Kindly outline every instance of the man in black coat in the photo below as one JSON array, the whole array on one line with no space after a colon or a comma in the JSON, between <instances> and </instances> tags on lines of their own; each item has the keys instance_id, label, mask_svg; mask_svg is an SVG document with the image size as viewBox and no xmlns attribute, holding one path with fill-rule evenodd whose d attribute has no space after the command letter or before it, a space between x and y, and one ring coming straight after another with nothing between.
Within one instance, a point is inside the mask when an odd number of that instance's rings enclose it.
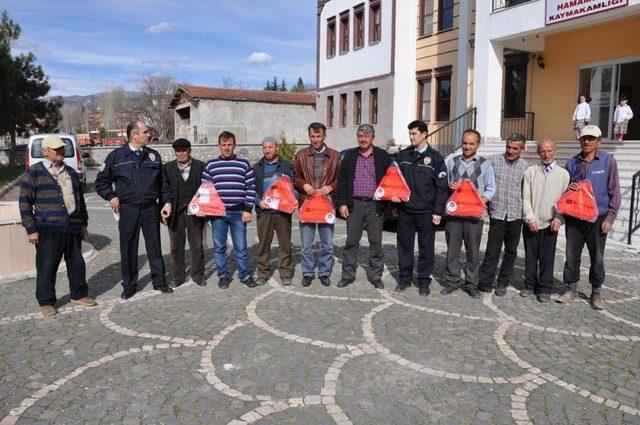
<instances>
[{"instance_id":1,"label":"man in black coat","mask_svg":"<svg viewBox=\"0 0 640 425\"><path fill-rule=\"evenodd\" d=\"M347 238L343 254L342 278L337 287L344 287L354 282L359 254L359 245L364 227L366 229L369 243L369 267L367 271L367 277L376 289L383 289L382 275L384 266L383 260L382 237L384 214L386 202L378 202L373 199L374 192L392 162L391 156L384 150L374 146L375 130L370 124L362 124L357 131L358 147L347 151L341 164L338 177L337 202L340 214L347 219Z\"/></svg>"},{"instance_id":2,"label":"man in black coat","mask_svg":"<svg viewBox=\"0 0 640 425\"><path fill-rule=\"evenodd\" d=\"M118 221L120 245L122 280L123 291L121 295L121 299L129 299L136 294L139 269L138 264L138 250L140 229L144 236L153 285L153 288L164 293L173 293L172 288L165 283L165 267L161 250L160 227L160 217L169 218L172 213L170 188L162 170L162 159L157 151L146 146L149 141L149 130L145 123L140 121L133 121L127 127L128 144L113 150L107 156L96 178L95 187L99 196L108 201Z\"/></svg>"},{"instance_id":3,"label":"man in black coat","mask_svg":"<svg viewBox=\"0 0 640 425\"><path fill-rule=\"evenodd\" d=\"M191 252L191 278L198 286L206 286L204 275L205 266L203 240L203 234L205 219L188 214L188 205L200 187L202 174L206 163L191 157L191 144L187 139L179 138L173 142L176 159L164 165L164 171L171 188L173 214L167 219L163 219L163 223L167 224L170 238L171 269L173 276L170 286L178 287L185 282L185 239L188 239Z\"/></svg>"},{"instance_id":4,"label":"man in black coat","mask_svg":"<svg viewBox=\"0 0 640 425\"><path fill-rule=\"evenodd\" d=\"M418 265L417 284L420 295L426 296L430 294L431 275L434 268L434 262L435 236L434 227L440 223L445 210L445 206L448 196L448 185L447 172L444 159L441 154L430 146L427 141L428 125L422 121L413 121L408 126L409 134L412 146L402 150L398 155L397 161L404 178L411 191L410 201L398 203L397 241L400 275L400 281L395 291L402 291L411 286L412 282L414 263L414 246L416 233L418 237Z\"/></svg>"}]
</instances>

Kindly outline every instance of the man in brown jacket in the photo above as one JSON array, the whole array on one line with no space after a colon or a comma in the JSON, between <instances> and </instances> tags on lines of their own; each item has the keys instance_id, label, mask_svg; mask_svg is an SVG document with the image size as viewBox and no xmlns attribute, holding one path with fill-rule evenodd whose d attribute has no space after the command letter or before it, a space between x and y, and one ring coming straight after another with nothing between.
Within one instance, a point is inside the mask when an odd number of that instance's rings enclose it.
<instances>
[{"instance_id":1,"label":"man in brown jacket","mask_svg":"<svg viewBox=\"0 0 640 425\"><path fill-rule=\"evenodd\" d=\"M337 179L340 162L340 154L335 150L325 146L326 126L320 123L311 123L308 128L310 146L299 151L295 155L293 167L295 188L300 192L301 205L307 197L315 195L329 195L337 189ZM334 224L300 223L302 262L302 286L310 286L314 278L316 266L312 249L317 228L320 239L320 247L317 267L319 278L323 286L330 286L330 279L333 263L333 248L332 241L334 229Z\"/></svg>"}]
</instances>

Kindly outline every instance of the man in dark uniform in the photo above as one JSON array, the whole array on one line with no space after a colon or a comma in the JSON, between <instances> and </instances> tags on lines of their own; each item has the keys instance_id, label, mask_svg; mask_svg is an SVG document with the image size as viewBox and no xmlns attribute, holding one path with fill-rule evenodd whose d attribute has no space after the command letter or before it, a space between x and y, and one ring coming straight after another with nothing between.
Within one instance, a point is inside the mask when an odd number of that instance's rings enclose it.
<instances>
[{"instance_id":1,"label":"man in dark uniform","mask_svg":"<svg viewBox=\"0 0 640 425\"><path fill-rule=\"evenodd\" d=\"M417 284L420 295L428 296L430 292L431 275L434 269L434 261L435 237L434 226L439 225L444 212L448 194L448 188L447 173L444 160L440 153L431 147L427 142L428 130L427 124L422 121L413 121L408 126L410 140L412 146L402 150L398 155L397 161L411 193L409 201L398 204L397 239L400 279L395 291L403 291L411 285L412 281L414 262L414 246L416 233L418 237L418 265ZM400 199L391 199L399 203Z\"/></svg>"},{"instance_id":2,"label":"man in dark uniform","mask_svg":"<svg viewBox=\"0 0 640 425\"><path fill-rule=\"evenodd\" d=\"M172 143L176 159L165 164L164 171L171 189L173 214L167 219L161 219L168 227L170 240L171 268L173 279L169 286L178 287L185 282L185 240L188 239L191 252L191 277L193 282L200 286L206 286L206 281L204 277L205 266L203 240L203 236L205 220L194 215L189 215L186 208L200 187L202 174L206 163L191 157L191 144L187 139L179 138Z\"/></svg>"},{"instance_id":3,"label":"man in dark uniform","mask_svg":"<svg viewBox=\"0 0 640 425\"><path fill-rule=\"evenodd\" d=\"M135 294L138 276L138 251L140 228L144 235L146 249L152 276L153 288L164 293L174 292L165 282L165 266L162 258L160 238L160 216L166 219L171 216L171 190L162 170L162 163L160 155L157 151L146 147L149 139L149 130L143 122L138 121L128 124L127 135L129 143L109 153L97 176L95 185L97 193L109 203L115 214L119 216L120 248L123 292L120 298L129 299ZM163 206L161 210L158 204L158 199Z\"/></svg>"}]
</instances>

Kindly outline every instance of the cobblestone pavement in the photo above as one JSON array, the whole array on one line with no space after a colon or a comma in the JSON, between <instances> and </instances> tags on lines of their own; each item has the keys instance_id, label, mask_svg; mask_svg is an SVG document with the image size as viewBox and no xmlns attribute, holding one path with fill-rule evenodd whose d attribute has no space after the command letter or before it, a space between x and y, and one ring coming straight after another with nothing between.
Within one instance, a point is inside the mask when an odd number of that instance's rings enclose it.
<instances>
[{"instance_id":1,"label":"cobblestone pavement","mask_svg":"<svg viewBox=\"0 0 640 425\"><path fill-rule=\"evenodd\" d=\"M431 297L420 297L414 287L402 293L393 292L397 267L394 232L385 232L385 290L374 290L359 268L357 282L344 289L335 288L340 276L341 249L345 240L344 222L337 224L333 285L325 289L316 279L310 288L300 287L299 248L295 251L298 268L294 286L281 287L277 273L266 286L250 289L234 281L228 290L217 289L209 237L207 254L208 287L188 283L169 296L151 290L148 266L141 243L141 292L129 301L121 301L117 227L105 203L91 191L87 196L91 221L91 240L98 253L88 266L89 287L99 304L91 310L69 305L66 275L58 274L59 316L44 319L37 311L33 279L0 285L0 423L159 423L370 424L459 423L537 424L594 423L621 424L640 423L640 301L638 253L610 243L607 248L606 310L597 313L583 300L568 306L520 298L514 289L501 299L488 295L477 301L460 292L441 297L437 281L444 271L444 234L437 237L437 265ZM559 242L556 278L561 278L564 241ZM523 262L521 250L514 285L522 284ZM250 246L256 241L255 221L249 231ZM294 224L293 241L299 247L299 232ZM164 252L168 252L168 236L163 232ZM362 250L361 263L366 264L366 250ZM585 283L579 288L588 295Z\"/></svg>"}]
</instances>

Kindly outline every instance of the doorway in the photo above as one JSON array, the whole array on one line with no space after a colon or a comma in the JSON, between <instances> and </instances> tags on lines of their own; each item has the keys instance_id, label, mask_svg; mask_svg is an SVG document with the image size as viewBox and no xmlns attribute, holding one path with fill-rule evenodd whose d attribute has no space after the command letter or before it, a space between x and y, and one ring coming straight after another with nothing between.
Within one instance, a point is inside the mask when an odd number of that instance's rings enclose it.
<instances>
[{"instance_id":1,"label":"doorway","mask_svg":"<svg viewBox=\"0 0 640 425\"><path fill-rule=\"evenodd\" d=\"M585 94L591 107L591 119L590 124L600 127L604 139L611 139L613 131L613 117L620 95L626 95L629 100L628 103L637 116L640 112L640 61L628 61L630 62L611 63L594 66L585 66L580 69L578 94ZM640 120L636 118L630 121L625 139L630 140L640 140Z\"/></svg>"}]
</instances>

